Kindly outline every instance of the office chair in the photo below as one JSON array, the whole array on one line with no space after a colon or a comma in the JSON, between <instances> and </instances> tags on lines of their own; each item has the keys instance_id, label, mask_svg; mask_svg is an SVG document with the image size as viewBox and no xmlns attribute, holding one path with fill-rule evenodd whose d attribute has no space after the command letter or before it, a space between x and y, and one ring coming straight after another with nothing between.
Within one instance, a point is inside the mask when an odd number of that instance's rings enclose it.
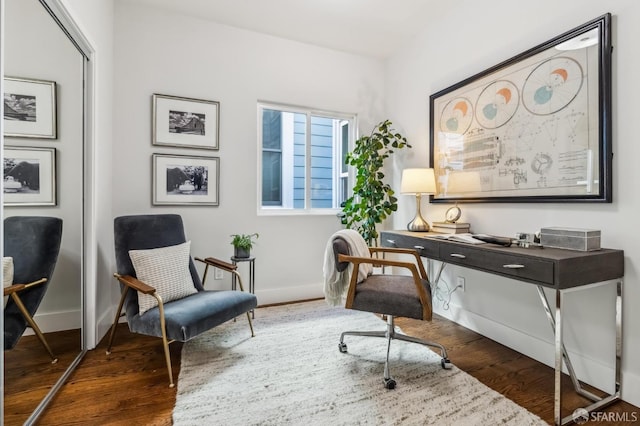
<instances>
[{"instance_id":1,"label":"office chair","mask_svg":"<svg viewBox=\"0 0 640 426\"><path fill-rule=\"evenodd\" d=\"M9 296L4 311L4 349L9 350L14 348L28 326L32 328L34 332L52 359L52 363L56 363L57 359L53 353L44 335L33 318L48 288L59 254L62 236L62 219L53 217L31 216L14 216L4 219L4 256L12 258L13 266L13 275L12 284L4 288L3 295Z\"/></svg>"},{"instance_id":2,"label":"office chair","mask_svg":"<svg viewBox=\"0 0 640 426\"><path fill-rule=\"evenodd\" d=\"M252 338L254 334L250 313L258 304L255 295L244 292L241 278L234 265L211 257L196 260L206 264L204 280L209 266L213 266L236 275L241 291L219 291L205 290L190 254L181 216L173 214L158 215L119 216L114 221L115 251L117 271L114 275L120 283L122 293L110 334L106 355L110 354L121 310L125 306L128 327L131 332L162 338L166 363L170 381L170 387L174 387L169 348L169 344L175 341L184 342L210 329L246 312ZM182 269L171 264L183 262ZM163 282L162 288L158 283L155 289L151 284ZM142 276L150 278L145 283ZM163 284L167 284L172 288L166 288Z\"/></svg>"},{"instance_id":3,"label":"office chair","mask_svg":"<svg viewBox=\"0 0 640 426\"><path fill-rule=\"evenodd\" d=\"M357 336L382 337L387 339L387 349L383 380L385 388L394 389L397 383L390 374L389 361L389 353L392 340L400 340L438 348L441 353L441 367L447 369L452 367L445 348L441 344L416 338L397 332L394 325L394 317L405 317L428 321L432 320L431 288L424 268L417 250L396 248L368 247L368 253L358 253L355 248L366 244L357 232L349 230L341 230L331 237L336 271L348 274L347 268L352 264L346 299L345 308L375 313L386 316L387 326L385 331L346 331L341 334L339 346L340 352L347 353L347 346L344 342L346 335ZM359 269L366 265L403 268L408 270L412 275L370 274L360 282L358 278ZM411 262L372 257L383 253L392 253L413 256Z\"/></svg>"}]
</instances>

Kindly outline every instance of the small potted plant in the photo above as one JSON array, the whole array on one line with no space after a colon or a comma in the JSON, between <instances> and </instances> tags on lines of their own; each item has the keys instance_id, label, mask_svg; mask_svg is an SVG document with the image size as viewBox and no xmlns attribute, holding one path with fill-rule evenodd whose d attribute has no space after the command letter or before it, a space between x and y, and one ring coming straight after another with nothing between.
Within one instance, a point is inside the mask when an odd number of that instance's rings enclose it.
<instances>
[{"instance_id":1,"label":"small potted plant","mask_svg":"<svg viewBox=\"0 0 640 426\"><path fill-rule=\"evenodd\" d=\"M234 257L239 258L246 258L250 257L250 251L253 246L254 242L254 238L258 238L260 234L255 233L251 234L232 234L231 237L233 237L231 244L234 246Z\"/></svg>"}]
</instances>

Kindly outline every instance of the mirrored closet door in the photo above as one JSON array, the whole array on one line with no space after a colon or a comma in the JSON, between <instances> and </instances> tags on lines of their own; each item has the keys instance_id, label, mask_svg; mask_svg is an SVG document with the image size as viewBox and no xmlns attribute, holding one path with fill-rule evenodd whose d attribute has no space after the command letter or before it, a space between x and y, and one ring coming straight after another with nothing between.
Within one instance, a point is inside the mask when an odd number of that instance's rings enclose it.
<instances>
[{"instance_id":1,"label":"mirrored closet door","mask_svg":"<svg viewBox=\"0 0 640 426\"><path fill-rule=\"evenodd\" d=\"M8 244L12 245L11 251L21 258L14 261L23 265L25 257L38 256L40 242L36 243L26 225L7 238L9 220L27 225L35 217L60 218L62 225L60 247L52 274L40 299L33 299L33 287L20 292L27 308L36 307L32 318L36 326L15 326L21 321L7 319L8 315L23 315L18 302L5 301L4 396L4 425L29 423L38 416L74 366L79 362L84 351L82 328L83 321L84 225L84 121L85 99L84 86L86 59L55 18L46 1L30 0L4 0L4 157L3 178L5 234L4 245L6 254ZM54 232L48 231L47 242L56 237Z\"/></svg>"}]
</instances>

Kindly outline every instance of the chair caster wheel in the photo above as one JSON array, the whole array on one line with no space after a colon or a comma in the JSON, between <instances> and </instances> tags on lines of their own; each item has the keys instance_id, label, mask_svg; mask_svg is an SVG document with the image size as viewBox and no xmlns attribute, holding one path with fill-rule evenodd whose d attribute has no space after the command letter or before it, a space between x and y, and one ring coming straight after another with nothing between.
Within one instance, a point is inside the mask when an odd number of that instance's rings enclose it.
<instances>
[{"instance_id":1,"label":"chair caster wheel","mask_svg":"<svg viewBox=\"0 0 640 426\"><path fill-rule=\"evenodd\" d=\"M452 364L448 358L442 358L441 361L441 365L443 369L452 369Z\"/></svg>"},{"instance_id":2,"label":"chair caster wheel","mask_svg":"<svg viewBox=\"0 0 640 426\"><path fill-rule=\"evenodd\" d=\"M347 346L346 344L341 342L341 343L338 344L339 351L342 353L346 353L347 351Z\"/></svg>"},{"instance_id":3,"label":"chair caster wheel","mask_svg":"<svg viewBox=\"0 0 640 426\"><path fill-rule=\"evenodd\" d=\"M387 378L389 379L384 379L384 387L387 389L391 390L395 388L396 386L396 381L392 378Z\"/></svg>"}]
</instances>

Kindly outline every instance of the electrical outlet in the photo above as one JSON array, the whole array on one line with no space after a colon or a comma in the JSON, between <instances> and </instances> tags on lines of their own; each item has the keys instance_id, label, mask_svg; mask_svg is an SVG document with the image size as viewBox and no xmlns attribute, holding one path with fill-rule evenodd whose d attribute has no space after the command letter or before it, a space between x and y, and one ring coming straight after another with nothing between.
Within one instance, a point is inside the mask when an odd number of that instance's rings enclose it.
<instances>
[{"instance_id":1,"label":"electrical outlet","mask_svg":"<svg viewBox=\"0 0 640 426\"><path fill-rule=\"evenodd\" d=\"M463 293L466 289L465 277L458 276L456 282L456 287L461 289L461 290Z\"/></svg>"},{"instance_id":2,"label":"electrical outlet","mask_svg":"<svg viewBox=\"0 0 640 426\"><path fill-rule=\"evenodd\" d=\"M223 278L223 270L219 269L220 268L215 268L214 277L215 280L222 280Z\"/></svg>"}]
</instances>

